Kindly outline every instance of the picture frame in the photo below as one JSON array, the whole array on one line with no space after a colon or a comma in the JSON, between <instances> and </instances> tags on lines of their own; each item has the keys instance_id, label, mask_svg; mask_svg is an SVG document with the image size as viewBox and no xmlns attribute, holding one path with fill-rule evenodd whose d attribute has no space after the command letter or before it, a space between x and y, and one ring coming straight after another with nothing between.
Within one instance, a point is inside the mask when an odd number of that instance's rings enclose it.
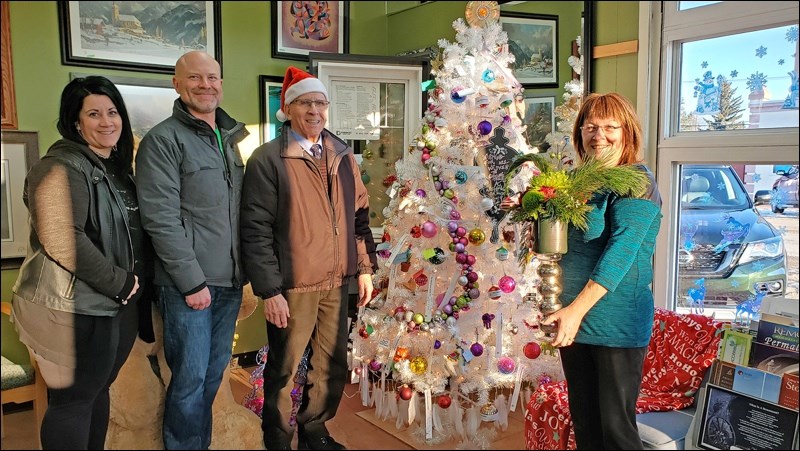
<instances>
[{"instance_id":1,"label":"picture frame","mask_svg":"<svg viewBox=\"0 0 800 451\"><path fill-rule=\"evenodd\" d=\"M272 57L276 58L306 61L310 52L344 54L349 53L349 1L306 2L274 1L271 2ZM302 4L302 10L295 12L296 4ZM301 20L297 17L302 15L307 18ZM308 6L315 8L309 11Z\"/></svg>"},{"instance_id":2,"label":"picture frame","mask_svg":"<svg viewBox=\"0 0 800 451\"><path fill-rule=\"evenodd\" d=\"M2 80L2 105L0 126L3 129L18 129L18 123L16 106L11 47L10 18L9 20L10 9L9 2L1 2L0 7L0 45L2 45L0 69Z\"/></svg>"},{"instance_id":3,"label":"picture frame","mask_svg":"<svg viewBox=\"0 0 800 451\"><path fill-rule=\"evenodd\" d=\"M519 84L540 87L558 87L558 70L559 66L558 49L558 16L501 11L499 20L503 30L507 33L509 50L516 58L511 67Z\"/></svg>"},{"instance_id":4,"label":"picture frame","mask_svg":"<svg viewBox=\"0 0 800 451\"><path fill-rule=\"evenodd\" d=\"M707 385L702 411L698 412L700 428L696 443L700 448L716 450L722 449L794 449L797 439L798 411L758 398L710 384ZM765 448L765 444L774 445Z\"/></svg>"},{"instance_id":5,"label":"picture frame","mask_svg":"<svg viewBox=\"0 0 800 451\"><path fill-rule=\"evenodd\" d=\"M551 96L547 95L525 94L523 99L524 105L524 116L522 119L522 125L526 127L523 134L529 146L536 147L542 152L546 151L550 147L546 140L548 134L554 133L556 129L555 106L556 99L554 95Z\"/></svg>"},{"instance_id":6,"label":"picture frame","mask_svg":"<svg viewBox=\"0 0 800 451\"><path fill-rule=\"evenodd\" d=\"M259 75L259 100L260 122L260 143L263 144L270 141L279 135L282 124L277 118L276 114L280 108L280 103L282 88L283 77L266 75Z\"/></svg>"},{"instance_id":7,"label":"picture frame","mask_svg":"<svg viewBox=\"0 0 800 451\"><path fill-rule=\"evenodd\" d=\"M145 134L154 126L163 120L171 116L174 102L179 97L170 80L147 79L134 77L104 76L116 85L122 96L129 116L136 146ZM70 79L92 75L90 74L70 72Z\"/></svg>"},{"instance_id":8,"label":"picture frame","mask_svg":"<svg viewBox=\"0 0 800 451\"><path fill-rule=\"evenodd\" d=\"M2 187L0 191L3 200L0 218L1 227L0 236L2 251L3 267L18 267L22 259L26 256L29 238L28 211L23 201L24 184L27 173L39 159L38 132L28 131L15 131L7 130L2 133L2 160L0 170L2 177ZM17 263L9 266L11 260Z\"/></svg>"},{"instance_id":9,"label":"picture frame","mask_svg":"<svg viewBox=\"0 0 800 451\"><path fill-rule=\"evenodd\" d=\"M58 11L61 46L62 64L70 66L91 67L157 73L173 73L176 60L183 54L191 50L204 50L222 65L220 1L162 1L142 2L130 1L108 2L84 1L58 1ZM142 8L133 13L128 9L133 6Z\"/></svg>"}]
</instances>

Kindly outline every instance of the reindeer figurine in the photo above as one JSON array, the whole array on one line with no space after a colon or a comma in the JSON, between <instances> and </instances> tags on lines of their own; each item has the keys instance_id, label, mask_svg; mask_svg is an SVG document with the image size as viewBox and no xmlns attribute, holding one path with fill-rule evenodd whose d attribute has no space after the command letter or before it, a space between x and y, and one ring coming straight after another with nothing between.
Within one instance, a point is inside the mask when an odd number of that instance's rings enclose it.
<instances>
[{"instance_id":1,"label":"reindeer figurine","mask_svg":"<svg viewBox=\"0 0 800 451\"><path fill-rule=\"evenodd\" d=\"M763 299L767 292L759 290L758 284L754 284L754 293L743 302L737 306L735 316L733 322L736 324L740 324L745 325L745 317L748 322L752 320L756 313L760 311L761 304Z\"/></svg>"},{"instance_id":2,"label":"reindeer figurine","mask_svg":"<svg viewBox=\"0 0 800 451\"><path fill-rule=\"evenodd\" d=\"M704 298L706 290L704 277L695 281L695 287L688 289L687 296L687 301L689 304L691 314L692 313L702 314L704 311Z\"/></svg>"}]
</instances>

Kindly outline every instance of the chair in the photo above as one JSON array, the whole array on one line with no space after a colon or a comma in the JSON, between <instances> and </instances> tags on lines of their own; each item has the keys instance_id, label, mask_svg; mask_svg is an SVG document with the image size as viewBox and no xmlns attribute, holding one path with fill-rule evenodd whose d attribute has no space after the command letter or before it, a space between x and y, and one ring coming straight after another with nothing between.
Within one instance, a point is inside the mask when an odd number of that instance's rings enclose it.
<instances>
[{"instance_id":1,"label":"chair","mask_svg":"<svg viewBox=\"0 0 800 451\"><path fill-rule=\"evenodd\" d=\"M32 351L27 347L30 359L30 365L13 363L2 355L2 390L0 394L3 406L7 403L21 403L32 401L35 421L36 440L41 450L40 435L40 428L43 416L47 408L47 386L42 377ZM7 302L1 302L2 314L10 317L12 308L11 304ZM2 419L2 406L0 406L0 427L4 438L4 425Z\"/></svg>"},{"instance_id":2,"label":"chair","mask_svg":"<svg viewBox=\"0 0 800 451\"><path fill-rule=\"evenodd\" d=\"M702 198L708 198L709 194L710 184L709 180L705 177L700 175L694 174L688 180L688 184L682 197L682 202L696 202Z\"/></svg>"}]
</instances>

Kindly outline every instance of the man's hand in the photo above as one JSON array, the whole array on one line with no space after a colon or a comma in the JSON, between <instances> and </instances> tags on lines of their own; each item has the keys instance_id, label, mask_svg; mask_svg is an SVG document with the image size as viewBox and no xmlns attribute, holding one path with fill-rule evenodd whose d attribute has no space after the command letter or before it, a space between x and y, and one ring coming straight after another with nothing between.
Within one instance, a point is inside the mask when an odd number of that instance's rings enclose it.
<instances>
[{"instance_id":1,"label":"man's hand","mask_svg":"<svg viewBox=\"0 0 800 451\"><path fill-rule=\"evenodd\" d=\"M279 328L284 328L288 326L288 321L290 314L288 304L285 298L281 293L277 295L264 300L264 315L265 319Z\"/></svg>"},{"instance_id":2,"label":"man's hand","mask_svg":"<svg viewBox=\"0 0 800 451\"><path fill-rule=\"evenodd\" d=\"M186 304L191 308L197 310L203 310L207 308L211 305L211 300L210 291L208 287L204 287L202 290L196 293L186 296L185 299Z\"/></svg>"},{"instance_id":3,"label":"man's hand","mask_svg":"<svg viewBox=\"0 0 800 451\"><path fill-rule=\"evenodd\" d=\"M373 287L372 276L371 274L362 274L358 276L358 288L359 300L357 306L362 307L366 305L372 298Z\"/></svg>"}]
</instances>

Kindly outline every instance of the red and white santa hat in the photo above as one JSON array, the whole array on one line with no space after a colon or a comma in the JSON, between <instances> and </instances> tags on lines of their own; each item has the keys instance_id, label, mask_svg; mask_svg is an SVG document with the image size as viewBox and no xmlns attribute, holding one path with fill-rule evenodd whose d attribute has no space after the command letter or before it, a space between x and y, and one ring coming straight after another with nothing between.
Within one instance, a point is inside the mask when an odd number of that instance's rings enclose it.
<instances>
[{"instance_id":1,"label":"red and white santa hat","mask_svg":"<svg viewBox=\"0 0 800 451\"><path fill-rule=\"evenodd\" d=\"M293 101L298 97L305 94L313 92L321 92L327 101L329 99L327 90L323 83L317 78L310 74L293 66L289 66L285 74L282 88L280 108L276 114L277 119L282 122L288 119L284 112L285 106Z\"/></svg>"}]
</instances>

